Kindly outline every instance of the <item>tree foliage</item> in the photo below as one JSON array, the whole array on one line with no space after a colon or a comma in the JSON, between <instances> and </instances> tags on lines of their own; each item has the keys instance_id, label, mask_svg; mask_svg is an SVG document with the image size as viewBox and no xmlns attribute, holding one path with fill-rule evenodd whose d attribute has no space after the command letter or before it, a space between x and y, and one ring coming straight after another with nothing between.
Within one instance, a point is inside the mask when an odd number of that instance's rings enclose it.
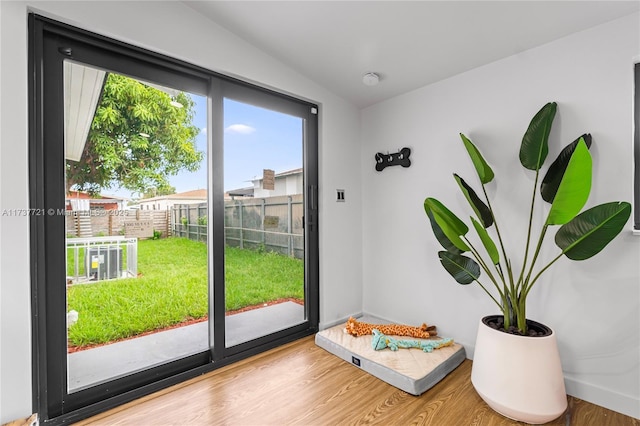
<instances>
[{"instance_id":1,"label":"tree foliage","mask_svg":"<svg viewBox=\"0 0 640 426\"><path fill-rule=\"evenodd\" d=\"M166 186L168 187L163 187L157 188L153 187L148 189L143 195L142 198L144 199L162 196L174 194L176 193L176 191L175 187L171 186Z\"/></svg>"},{"instance_id":2,"label":"tree foliage","mask_svg":"<svg viewBox=\"0 0 640 426\"><path fill-rule=\"evenodd\" d=\"M162 91L130 78L116 74L108 74L104 86L80 161L66 160L67 188L96 193L106 188L119 187L141 193L149 192L151 188L170 188L168 178L182 170L197 171L204 154L198 150L195 141L200 130L193 124L195 102L186 94L181 92L174 98ZM174 100L182 104L181 108L170 104Z\"/></svg>"}]
</instances>

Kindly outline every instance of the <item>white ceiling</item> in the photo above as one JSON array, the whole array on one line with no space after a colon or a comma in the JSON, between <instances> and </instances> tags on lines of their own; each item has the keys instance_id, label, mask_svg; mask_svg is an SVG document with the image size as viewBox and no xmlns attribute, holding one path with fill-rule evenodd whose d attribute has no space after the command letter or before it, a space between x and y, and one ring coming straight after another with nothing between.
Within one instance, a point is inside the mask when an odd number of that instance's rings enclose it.
<instances>
[{"instance_id":1,"label":"white ceiling","mask_svg":"<svg viewBox=\"0 0 640 426\"><path fill-rule=\"evenodd\" d=\"M575 1L185 1L190 7L316 82L361 108L389 98L602 23L639 11L640 1ZM380 84L374 87L364 86L361 75L370 71L380 74Z\"/></svg>"}]
</instances>

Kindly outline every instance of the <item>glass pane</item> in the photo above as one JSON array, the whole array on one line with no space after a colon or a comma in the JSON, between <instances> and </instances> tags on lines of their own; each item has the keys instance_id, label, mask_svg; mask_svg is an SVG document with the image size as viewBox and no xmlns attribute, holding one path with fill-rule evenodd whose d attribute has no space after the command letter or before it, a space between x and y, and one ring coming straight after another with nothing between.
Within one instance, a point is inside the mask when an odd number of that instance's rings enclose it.
<instances>
[{"instance_id":1,"label":"glass pane","mask_svg":"<svg viewBox=\"0 0 640 426\"><path fill-rule=\"evenodd\" d=\"M305 322L304 249L303 210L304 191L303 172L303 119L225 98L224 105L225 271L225 344L229 347Z\"/></svg>"},{"instance_id":2,"label":"glass pane","mask_svg":"<svg viewBox=\"0 0 640 426\"><path fill-rule=\"evenodd\" d=\"M206 98L68 61L64 67L65 90L65 162L67 193L65 202L67 269L67 288L68 392L76 391L148 368L209 349L207 316L208 312L207 185Z\"/></svg>"}]
</instances>

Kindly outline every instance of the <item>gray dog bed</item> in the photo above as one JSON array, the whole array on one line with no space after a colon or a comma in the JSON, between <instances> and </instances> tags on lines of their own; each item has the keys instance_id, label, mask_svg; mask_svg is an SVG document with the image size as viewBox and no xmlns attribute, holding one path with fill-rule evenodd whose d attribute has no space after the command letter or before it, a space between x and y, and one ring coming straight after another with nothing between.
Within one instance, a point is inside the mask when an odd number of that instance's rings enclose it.
<instances>
[{"instance_id":1,"label":"gray dog bed","mask_svg":"<svg viewBox=\"0 0 640 426\"><path fill-rule=\"evenodd\" d=\"M441 348L429 353L424 352L420 349L401 349L394 351L387 349L376 351L371 346L372 336L368 335L355 337L344 332L344 323L316 333L315 343L322 348L374 376L410 394L419 395L431 388L464 361L466 357L464 347L456 343L451 346ZM363 322L382 324L387 322L371 317L357 319ZM413 339L405 336L392 336L401 339Z\"/></svg>"}]
</instances>

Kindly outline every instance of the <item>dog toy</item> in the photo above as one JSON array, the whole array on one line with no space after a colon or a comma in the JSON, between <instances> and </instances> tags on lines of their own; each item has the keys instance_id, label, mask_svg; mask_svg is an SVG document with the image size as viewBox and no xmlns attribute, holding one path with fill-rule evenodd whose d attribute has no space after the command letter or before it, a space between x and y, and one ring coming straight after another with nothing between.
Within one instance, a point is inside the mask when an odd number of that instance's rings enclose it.
<instances>
[{"instance_id":1,"label":"dog toy","mask_svg":"<svg viewBox=\"0 0 640 426\"><path fill-rule=\"evenodd\" d=\"M345 326L345 332L356 337L364 335L368 335L372 334L373 330L377 329L381 332L389 335L404 336L419 338L427 338L437 335L436 326L428 326L425 324L419 327L395 324L373 324L361 322L358 321L352 317L350 317Z\"/></svg>"},{"instance_id":2,"label":"dog toy","mask_svg":"<svg viewBox=\"0 0 640 426\"><path fill-rule=\"evenodd\" d=\"M396 351L401 348L417 348L421 349L425 352L431 352L435 349L453 345L453 339L449 338L445 338L438 340L400 340L387 336L376 329L373 330L372 348L375 350L382 350L388 348L394 351Z\"/></svg>"}]
</instances>

